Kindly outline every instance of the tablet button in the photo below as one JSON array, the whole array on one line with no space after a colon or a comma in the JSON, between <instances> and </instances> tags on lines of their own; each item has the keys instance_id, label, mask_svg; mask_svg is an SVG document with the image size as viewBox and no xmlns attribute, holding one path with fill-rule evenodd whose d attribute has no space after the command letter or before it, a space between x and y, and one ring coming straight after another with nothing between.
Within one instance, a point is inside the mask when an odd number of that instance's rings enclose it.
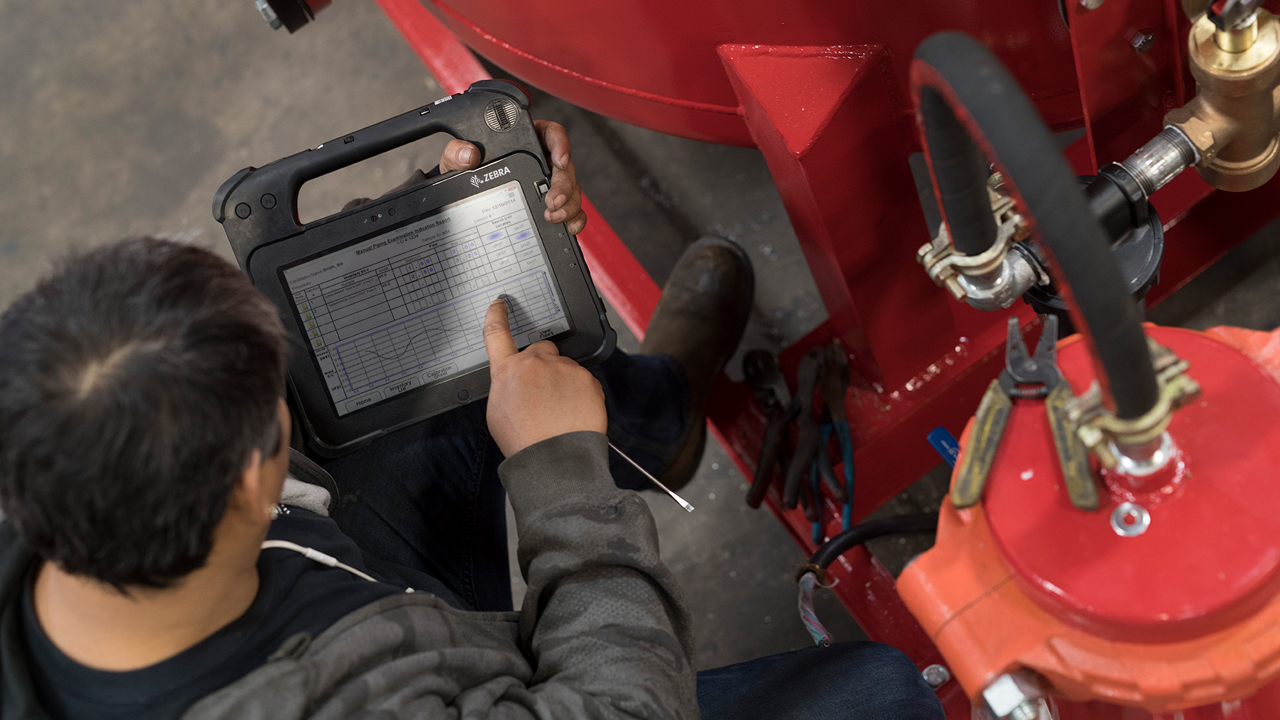
<instances>
[{"instance_id":1,"label":"tablet button","mask_svg":"<svg viewBox=\"0 0 1280 720\"><path fill-rule=\"evenodd\" d=\"M468 390L464 389L458 391L457 397L460 402L466 402L470 396Z\"/></svg>"},{"instance_id":2,"label":"tablet button","mask_svg":"<svg viewBox=\"0 0 1280 720\"><path fill-rule=\"evenodd\" d=\"M560 323L556 323L534 331L529 333L527 337L530 344L548 339L564 331L564 326Z\"/></svg>"},{"instance_id":3,"label":"tablet button","mask_svg":"<svg viewBox=\"0 0 1280 720\"><path fill-rule=\"evenodd\" d=\"M245 219L249 217L251 213L251 207L246 203L241 202L235 208L236 215L241 219Z\"/></svg>"},{"instance_id":4,"label":"tablet button","mask_svg":"<svg viewBox=\"0 0 1280 720\"><path fill-rule=\"evenodd\" d=\"M437 367L422 373L419 376L424 383L432 383L445 377L457 371L457 366L454 362L442 367Z\"/></svg>"},{"instance_id":5,"label":"tablet button","mask_svg":"<svg viewBox=\"0 0 1280 720\"><path fill-rule=\"evenodd\" d=\"M346 410L349 412L371 405L381 400L381 393L375 392L358 399L346 403Z\"/></svg>"},{"instance_id":6,"label":"tablet button","mask_svg":"<svg viewBox=\"0 0 1280 720\"><path fill-rule=\"evenodd\" d=\"M411 377L389 386L384 387L388 397L405 392L413 388L418 386L419 382L417 378Z\"/></svg>"}]
</instances>

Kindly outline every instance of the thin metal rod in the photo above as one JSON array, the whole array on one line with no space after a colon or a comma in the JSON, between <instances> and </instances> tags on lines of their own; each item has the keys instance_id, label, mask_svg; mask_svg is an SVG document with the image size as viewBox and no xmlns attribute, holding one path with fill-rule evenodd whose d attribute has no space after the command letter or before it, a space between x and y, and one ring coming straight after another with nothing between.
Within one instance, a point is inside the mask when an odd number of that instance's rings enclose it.
<instances>
[{"instance_id":1,"label":"thin metal rod","mask_svg":"<svg viewBox=\"0 0 1280 720\"><path fill-rule=\"evenodd\" d=\"M608 442L609 447L621 457L642 473L648 479L664 491L687 511L692 512L694 507L669 488L668 488L651 474L610 442Z\"/></svg>"}]
</instances>

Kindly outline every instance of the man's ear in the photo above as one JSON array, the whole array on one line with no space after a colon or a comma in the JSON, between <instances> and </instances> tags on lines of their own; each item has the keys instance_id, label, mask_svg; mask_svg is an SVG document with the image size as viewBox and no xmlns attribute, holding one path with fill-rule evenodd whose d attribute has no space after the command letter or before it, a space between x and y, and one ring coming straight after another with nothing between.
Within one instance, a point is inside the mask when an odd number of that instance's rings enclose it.
<instances>
[{"instance_id":1,"label":"man's ear","mask_svg":"<svg viewBox=\"0 0 1280 720\"><path fill-rule=\"evenodd\" d=\"M286 402L282 398L277 403L276 452L268 458L261 449L253 449L236 484L231 501L236 510L244 517L251 519L255 523L270 523L273 510L279 501L289 464L289 448L288 439L291 422Z\"/></svg>"},{"instance_id":2,"label":"man's ear","mask_svg":"<svg viewBox=\"0 0 1280 720\"><path fill-rule=\"evenodd\" d=\"M273 506L278 503L289 470L290 450L291 417L285 399L279 398L277 405L277 424L276 428L277 438L276 453L271 457L263 458L261 465L262 476L260 480L268 500Z\"/></svg>"},{"instance_id":3,"label":"man's ear","mask_svg":"<svg viewBox=\"0 0 1280 720\"><path fill-rule=\"evenodd\" d=\"M273 496L265 481L266 470L261 449L255 449L251 453L237 481L232 494L231 504L238 514L255 522L270 523L272 510L278 497L278 488Z\"/></svg>"}]
</instances>

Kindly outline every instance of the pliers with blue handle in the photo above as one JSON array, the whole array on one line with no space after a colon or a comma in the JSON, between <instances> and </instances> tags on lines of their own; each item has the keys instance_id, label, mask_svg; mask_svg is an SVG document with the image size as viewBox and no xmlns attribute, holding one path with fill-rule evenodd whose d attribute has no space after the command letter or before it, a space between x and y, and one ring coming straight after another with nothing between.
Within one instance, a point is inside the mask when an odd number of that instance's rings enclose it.
<instances>
[{"instance_id":1,"label":"pliers with blue handle","mask_svg":"<svg viewBox=\"0 0 1280 720\"><path fill-rule=\"evenodd\" d=\"M825 348L824 371L819 385L825 403L828 422L823 424L821 435L821 469L825 469L832 475L827 484L838 487L826 449L831 435L835 433L840 449L840 459L844 473L842 492L833 492L837 499L843 502L841 528L847 531L851 526L855 476L852 438L845 408L845 398L849 385L849 370L848 359L841 345L836 341ZM820 536L820 527L815 527L815 536Z\"/></svg>"}]
</instances>

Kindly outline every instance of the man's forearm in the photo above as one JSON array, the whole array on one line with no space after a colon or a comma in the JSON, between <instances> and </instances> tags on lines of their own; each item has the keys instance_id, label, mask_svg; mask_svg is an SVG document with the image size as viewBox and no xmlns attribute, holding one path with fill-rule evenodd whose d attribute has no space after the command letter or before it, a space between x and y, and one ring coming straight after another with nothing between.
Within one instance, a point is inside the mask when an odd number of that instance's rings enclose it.
<instances>
[{"instance_id":1,"label":"man's forearm","mask_svg":"<svg viewBox=\"0 0 1280 720\"><path fill-rule=\"evenodd\" d=\"M529 586L522 610L521 638L535 658L535 676L530 688L560 717L697 717L694 658L688 613L673 577L659 559L656 529L647 506L637 494L616 489L608 472L607 440L601 433L581 432L558 436L526 448L505 462L498 471L511 497L520 537L519 562Z\"/></svg>"}]
</instances>

